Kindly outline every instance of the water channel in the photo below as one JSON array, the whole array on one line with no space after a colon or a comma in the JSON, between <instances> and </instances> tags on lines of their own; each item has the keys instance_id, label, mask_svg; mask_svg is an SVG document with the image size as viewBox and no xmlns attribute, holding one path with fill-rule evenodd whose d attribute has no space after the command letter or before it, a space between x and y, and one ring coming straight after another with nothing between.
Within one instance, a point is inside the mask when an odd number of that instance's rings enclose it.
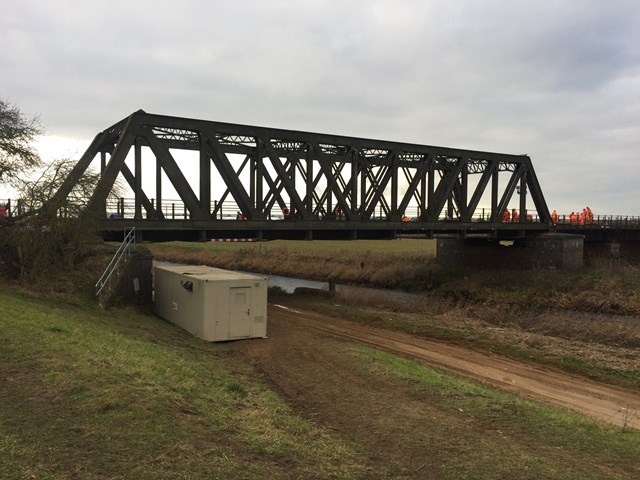
<instances>
[{"instance_id":1,"label":"water channel","mask_svg":"<svg viewBox=\"0 0 640 480\"><path fill-rule=\"evenodd\" d=\"M373 300L378 299L402 301L424 299L427 293L413 293L397 290L389 290L364 287L341 284L335 284L335 292L344 298L356 296L360 299L364 299L369 298ZM279 287L287 293L294 293L297 288L307 288L329 291L329 283L325 282L265 274L259 274L267 276L268 287Z\"/></svg>"}]
</instances>

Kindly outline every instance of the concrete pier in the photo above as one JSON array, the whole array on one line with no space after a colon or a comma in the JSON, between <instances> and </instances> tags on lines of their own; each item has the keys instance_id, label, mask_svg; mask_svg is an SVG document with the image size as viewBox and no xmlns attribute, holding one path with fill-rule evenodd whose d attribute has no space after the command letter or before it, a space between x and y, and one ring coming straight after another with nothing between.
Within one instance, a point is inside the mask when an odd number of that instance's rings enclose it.
<instances>
[{"instance_id":1,"label":"concrete pier","mask_svg":"<svg viewBox=\"0 0 640 480\"><path fill-rule=\"evenodd\" d=\"M581 268L584 263L584 237L580 235L551 233L544 233L523 239L511 241L499 241L491 239L460 239L453 237L441 237L437 239L437 262L446 265L453 265L473 268L494 269L512 269L519 270L537 268L560 269L566 270Z\"/></svg>"}]
</instances>

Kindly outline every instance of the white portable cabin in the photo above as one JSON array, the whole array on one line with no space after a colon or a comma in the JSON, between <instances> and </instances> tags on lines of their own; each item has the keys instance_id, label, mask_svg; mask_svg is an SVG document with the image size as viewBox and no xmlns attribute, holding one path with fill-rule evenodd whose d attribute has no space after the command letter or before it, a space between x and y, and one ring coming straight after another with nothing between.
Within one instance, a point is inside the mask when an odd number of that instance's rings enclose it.
<instances>
[{"instance_id":1,"label":"white portable cabin","mask_svg":"<svg viewBox=\"0 0 640 480\"><path fill-rule=\"evenodd\" d=\"M229 271L205 266L170 265L155 266L154 283L154 310L157 315L206 341L221 341L248 338L266 337L267 319L267 277Z\"/></svg>"}]
</instances>

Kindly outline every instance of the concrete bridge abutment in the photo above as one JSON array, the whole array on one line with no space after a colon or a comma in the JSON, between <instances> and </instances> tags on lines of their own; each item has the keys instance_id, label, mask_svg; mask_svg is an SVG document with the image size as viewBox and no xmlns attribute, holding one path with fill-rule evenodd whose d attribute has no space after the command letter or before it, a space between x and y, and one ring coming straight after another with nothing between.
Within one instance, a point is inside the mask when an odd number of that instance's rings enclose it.
<instances>
[{"instance_id":1,"label":"concrete bridge abutment","mask_svg":"<svg viewBox=\"0 0 640 480\"><path fill-rule=\"evenodd\" d=\"M580 235L551 233L545 233L535 236L509 241L482 238L462 239L455 237L438 237L436 253L438 264L487 269L508 269L521 270L537 268L568 270L581 268L584 264L584 237Z\"/></svg>"}]
</instances>

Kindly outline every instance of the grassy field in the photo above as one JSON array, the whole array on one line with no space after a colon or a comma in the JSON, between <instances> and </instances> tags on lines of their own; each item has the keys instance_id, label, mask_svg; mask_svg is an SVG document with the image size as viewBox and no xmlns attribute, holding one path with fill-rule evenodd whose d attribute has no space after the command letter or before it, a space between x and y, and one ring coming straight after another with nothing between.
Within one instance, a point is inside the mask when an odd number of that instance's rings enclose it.
<instances>
[{"instance_id":1,"label":"grassy field","mask_svg":"<svg viewBox=\"0 0 640 480\"><path fill-rule=\"evenodd\" d=\"M207 344L154 317L130 311L100 311L86 306L63 304L0 288L0 476L7 479L204 478L212 479L317 478L379 478L383 473L371 470L367 459L376 454L324 427L321 417L313 421L304 418L262 381L257 371L231 354L232 344ZM428 398L433 445L442 445L440 466L432 479L495 478L631 478L640 475L640 432L621 429L502 394L376 351L343 342L340 355L348 356L354 368L371 375L371 381L400 382L416 398ZM459 437L452 437L452 428L447 427L452 412L460 412ZM491 423L490 435L485 428L464 429L468 421ZM414 478L386 473L384 478ZM536 450L526 451L530 443Z\"/></svg>"}]
</instances>

